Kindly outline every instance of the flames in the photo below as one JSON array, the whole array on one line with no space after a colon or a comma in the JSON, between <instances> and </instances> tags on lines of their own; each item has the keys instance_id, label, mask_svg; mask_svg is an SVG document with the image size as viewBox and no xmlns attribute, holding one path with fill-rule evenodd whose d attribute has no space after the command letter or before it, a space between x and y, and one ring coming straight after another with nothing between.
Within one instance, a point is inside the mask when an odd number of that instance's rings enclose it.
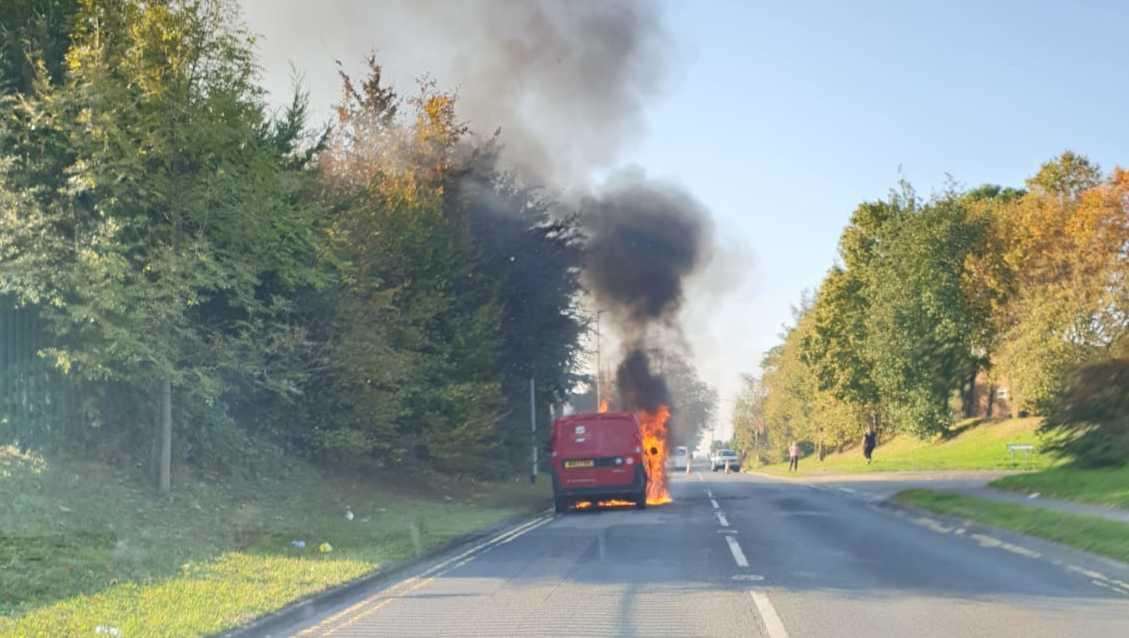
<instances>
[{"instance_id":1,"label":"flames","mask_svg":"<svg viewBox=\"0 0 1129 638\"><path fill-rule=\"evenodd\" d=\"M599 402L598 411L600 413L604 413L608 412L609 405L607 400L602 400Z\"/></svg>"},{"instance_id":2,"label":"flames","mask_svg":"<svg viewBox=\"0 0 1129 638\"><path fill-rule=\"evenodd\" d=\"M637 416L640 422L645 454L644 459L648 472L648 479L646 500L648 505L658 505L672 502L668 489L666 472L667 446L667 424L670 414L669 406L661 405L654 412L640 411ZM652 449L657 450L656 454L650 454Z\"/></svg>"},{"instance_id":3,"label":"flames","mask_svg":"<svg viewBox=\"0 0 1129 638\"><path fill-rule=\"evenodd\" d=\"M590 509L596 507L601 509L612 508L617 508L634 507L635 503L631 501L619 499L611 499L609 500L602 500L594 503L593 501L579 501L574 504L574 507L577 511Z\"/></svg>"}]
</instances>

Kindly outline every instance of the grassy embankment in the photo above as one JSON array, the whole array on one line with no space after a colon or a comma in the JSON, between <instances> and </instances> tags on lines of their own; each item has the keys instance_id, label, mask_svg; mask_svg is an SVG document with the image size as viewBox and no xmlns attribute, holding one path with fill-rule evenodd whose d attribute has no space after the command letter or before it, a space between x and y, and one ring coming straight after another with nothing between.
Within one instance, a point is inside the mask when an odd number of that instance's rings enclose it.
<instances>
[{"instance_id":1,"label":"grassy embankment","mask_svg":"<svg viewBox=\"0 0 1129 638\"><path fill-rule=\"evenodd\" d=\"M1034 418L991 421L969 421L958 425L951 436L932 441L925 441L902 435L896 436L878 447L875 451L872 464L867 465L859 445L840 453L830 454L821 462L813 455L801 458L798 475L805 475L899 471L1042 469L1050 467L1054 461L1036 450L1027 457L1010 455L1007 448L1008 443L1024 443L1038 445L1037 428L1041 419ZM789 474L787 462L752 469L781 475Z\"/></svg>"},{"instance_id":2,"label":"grassy embankment","mask_svg":"<svg viewBox=\"0 0 1129 638\"><path fill-rule=\"evenodd\" d=\"M1052 468L1039 472L1003 477L990 484L994 487L1027 493L1037 492L1046 497L1053 497L1129 509L1129 464L1118 468L1088 469L1065 466Z\"/></svg>"},{"instance_id":3,"label":"grassy embankment","mask_svg":"<svg viewBox=\"0 0 1129 638\"><path fill-rule=\"evenodd\" d=\"M1129 563L1129 525L1100 518L1065 513L1034 507L995 501L952 493L920 489L903 491L894 497L897 502L945 515L974 520L985 524L1055 541Z\"/></svg>"},{"instance_id":4,"label":"grassy embankment","mask_svg":"<svg viewBox=\"0 0 1129 638\"><path fill-rule=\"evenodd\" d=\"M136 475L100 464L44 459L0 447L0 636L56 636L89 635L115 628L124 636L154 635L189 636L216 633L327 588L352 580L393 561L411 557L417 550L410 527L415 523L421 547L428 548L516 515L548 506L547 482L490 484L430 476L425 479L324 476L303 461L286 460L270 475L247 480L178 476L171 497L159 499Z\"/></svg>"}]
</instances>

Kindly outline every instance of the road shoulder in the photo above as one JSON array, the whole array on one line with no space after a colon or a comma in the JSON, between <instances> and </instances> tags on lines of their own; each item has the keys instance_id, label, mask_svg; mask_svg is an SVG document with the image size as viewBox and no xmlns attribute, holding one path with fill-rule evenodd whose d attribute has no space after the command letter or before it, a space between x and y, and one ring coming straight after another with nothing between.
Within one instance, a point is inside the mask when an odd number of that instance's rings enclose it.
<instances>
[{"instance_id":1,"label":"road shoulder","mask_svg":"<svg viewBox=\"0 0 1129 638\"><path fill-rule=\"evenodd\" d=\"M1096 584L1129 597L1129 562L1095 552L1092 544L1082 548L1068 544L1061 533L1056 534L1061 538L1047 538L1054 533L1040 534L1032 530L1059 530L1064 521L1096 525L1104 534L1117 533L1120 523L1031 508L1016 512L1010 509L1023 506L987 502L992 511L1007 507L1007 514L1032 517L1023 521L1025 528L1018 531L1002 524L999 516L985 515L976 506L985 503L963 495L916 489L900 493L897 498L871 504L939 534L960 537L983 546L1024 556L1030 559L1047 561L1063 569L1087 575ZM1118 556L1124 556L1120 543L1112 553ZM937 501L950 506L936 506ZM1129 539L1129 532L1123 537Z\"/></svg>"},{"instance_id":2,"label":"road shoulder","mask_svg":"<svg viewBox=\"0 0 1129 638\"><path fill-rule=\"evenodd\" d=\"M414 573L424 571L450 554L472 547L486 539L498 536L548 514L550 510L515 515L493 525L461 535L442 544L426 550L417 557L385 565L357 579L317 593L292 603L283 608L221 634L222 638L245 638L290 635L293 629L316 618L323 617L385 589Z\"/></svg>"}]
</instances>

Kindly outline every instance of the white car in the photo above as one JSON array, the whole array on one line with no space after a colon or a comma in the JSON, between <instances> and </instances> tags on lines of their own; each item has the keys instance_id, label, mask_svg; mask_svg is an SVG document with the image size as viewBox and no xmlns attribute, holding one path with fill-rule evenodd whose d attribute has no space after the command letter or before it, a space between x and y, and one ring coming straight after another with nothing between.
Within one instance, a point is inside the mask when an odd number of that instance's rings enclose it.
<instances>
[{"instance_id":1,"label":"white car","mask_svg":"<svg viewBox=\"0 0 1129 638\"><path fill-rule=\"evenodd\" d=\"M690 467L691 459L690 452L686 446L676 446L670 457L670 465L673 470L678 471L685 471Z\"/></svg>"},{"instance_id":2,"label":"white car","mask_svg":"<svg viewBox=\"0 0 1129 638\"><path fill-rule=\"evenodd\" d=\"M729 470L740 470L740 459L738 455L734 450L728 449L721 449L711 455L710 462L712 471L717 471L725 469L728 465Z\"/></svg>"}]
</instances>

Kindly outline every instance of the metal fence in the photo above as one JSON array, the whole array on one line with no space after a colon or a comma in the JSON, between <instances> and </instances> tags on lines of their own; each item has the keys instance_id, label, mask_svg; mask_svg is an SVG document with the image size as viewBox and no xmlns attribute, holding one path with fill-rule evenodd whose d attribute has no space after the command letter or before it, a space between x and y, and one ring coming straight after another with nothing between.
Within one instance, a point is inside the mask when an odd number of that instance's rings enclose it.
<instances>
[{"instance_id":1,"label":"metal fence","mask_svg":"<svg viewBox=\"0 0 1129 638\"><path fill-rule=\"evenodd\" d=\"M68 392L60 377L37 353L45 346L46 338L40 315L33 306L19 306L11 296L0 296L0 444L11 443L27 444L42 437L60 433L64 421L63 416Z\"/></svg>"}]
</instances>

